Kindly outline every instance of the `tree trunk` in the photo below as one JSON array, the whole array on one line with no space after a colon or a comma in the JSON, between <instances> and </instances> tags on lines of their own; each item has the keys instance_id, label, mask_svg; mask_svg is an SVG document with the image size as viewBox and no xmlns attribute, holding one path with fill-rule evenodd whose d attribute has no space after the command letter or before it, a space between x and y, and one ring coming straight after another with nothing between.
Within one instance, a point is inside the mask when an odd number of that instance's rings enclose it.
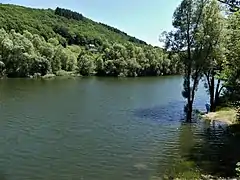
<instances>
[{"instance_id":1,"label":"tree trunk","mask_svg":"<svg viewBox=\"0 0 240 180\"><path fill-rule=\"evenodd\" d=\"M220 88L220 86L221 80L218 80L217 85L215 90L215 74L216 73L208 71L210 72L206 73L205 74L207 80L209 93L210 101L210 112L215 112L216 110L216 106L217 106L219 102L219 98L221 91L223 87Z\"/></svg>"},{"instance_id":2,"label":"tree trunk","mask_svg":"<svg viewBox=\"0 0 240 180\"><path fill-rule=\"evenodd\" d=\"M187 104L188 109L187 110L187 114L186 121L189 123L193 122L192 121L192 109L193 109L192 105L193 105L192 101L189 101L188 106Z\"/></svg>"},{"instance_id":3,"label":"tree trunk","mask_svg":"<svg viewBox=\"0 0 240 180\"><path fill-rule=\"evenodd\" d=\"M212 73L211 78L210 87L209 85L210 100L210 112L214 112L215 110L215 95L214 97L215 93L214 94L215 86L215 82L214 73Z\"/></svg>"},{"instance_id":4,"label":"tree trunk","mask_svg":"<svg viewBox=\"0 0 240 180\"><path fill-rule=\"evenodd\" d=\"M221 80L218 80L218 81L215 94L215 110L216 112L216 108L219 103L220 94L223 88L223 86L220 87Z\"/></svg>"}]
</instances>

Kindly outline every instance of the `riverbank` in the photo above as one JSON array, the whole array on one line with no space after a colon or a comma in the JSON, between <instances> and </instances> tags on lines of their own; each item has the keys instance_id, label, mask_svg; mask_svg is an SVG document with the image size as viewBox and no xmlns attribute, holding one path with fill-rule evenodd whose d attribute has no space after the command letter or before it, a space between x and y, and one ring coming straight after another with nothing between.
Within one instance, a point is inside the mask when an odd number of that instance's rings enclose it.
<instances>
[{"instance_id":1,"label":"riverbank","mask_svg":"<svg viewBox=\"0 0 240 180\"><path fill-rule=\"evenodd\" d=\"M234 108L230 107L222 107L218 109L216 110L218 111L202 115L202 117L206 120L214 121L218 121L226 123L230 125L236 123L236 110Z\"/></svg>"},{"instance_id":2,"label":"riverbank","mask_svg":"<svg viewBox=\"0 0 240 180\"><path fill-rule=\"evenodd\" d=\"M235 138L240 135L239 134L237 129L239 128L239 126L236 120L236 114L237 114L236 110L232 107L218 107L216 111L217 112L211 112L207 114L206 113L202 113L201 116L204 120L209 121L216 121L221 122L228 125L229 129L228 134L230 131L231 136L230 136L227 138L231 137ZM204 175L202 174L199 178L199 179L204 180L213 180L222 179L237 180L237 178L225 178L216 176L208 175ZM231 146L231 145L227 144L226 146L229 150L229 152L233 149ZM228 141L230 141L229 139Z\"/></svg>"}]
</instances>

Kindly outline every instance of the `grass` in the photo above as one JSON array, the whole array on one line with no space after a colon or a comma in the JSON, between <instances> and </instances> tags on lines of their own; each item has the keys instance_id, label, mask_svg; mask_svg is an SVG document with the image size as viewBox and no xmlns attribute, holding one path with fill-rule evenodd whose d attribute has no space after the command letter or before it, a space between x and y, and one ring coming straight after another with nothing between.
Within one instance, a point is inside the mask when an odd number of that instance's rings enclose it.
<instances>
[{"instance_id":1,"label":"grass","mask_svg":"<svg viewBox=\"0 0 240 180\"><path fill-rule=\"evenodd\" d=\"M77 73L73 71L67 71L61 70L56 72L56 76L77 76Z\"/></svg>"},{"instance_id":2,"label":"grass","mask_svg":"<svg viewBox=\"0 0 240 180\"><path fill-rule=\"evenodd\" d=\"M228 124L234 124L236 120L236 110L234 108L230 107L218 107L216 111L217 112L213 112L203 115L204 119L213 120L224 122Z\"/></svg>"}]
</instances>

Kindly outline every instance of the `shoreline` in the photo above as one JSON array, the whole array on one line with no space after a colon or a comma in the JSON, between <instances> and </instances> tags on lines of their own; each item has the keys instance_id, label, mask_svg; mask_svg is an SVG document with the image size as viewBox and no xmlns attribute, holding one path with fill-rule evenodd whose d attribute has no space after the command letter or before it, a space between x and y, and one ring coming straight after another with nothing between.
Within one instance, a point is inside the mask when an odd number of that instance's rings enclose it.
<instances>
[{"instance_id":1,"label":"shoreline","mask_svg":"<svg viewBox=\"0 0 240 180\"><path fill-rule=\"evenodd\" d=\"M228 125L232 125L236 123L235 120L236 122L236 110L232 108L228 107L224 107L222 108L221 108L215 112L209 112L211 113L201 115L204 120L213 121L218 121L224 123L226 123Z\"/></svg>"},{"instance_id":2,"label":"shoreline","mask_svg":"<svg viewBox=\"0 0 240 180\"><path fill-rule=\"evenodd\" d=\"M176 74L162 75L155 75L137 76L123 76L105 75L99 75L93 74L84 76L77 72L71 71L60 71L56 73L49 73L45 75L42 76L40 73L35 73L34 75L30 75L26 77L17 77L19 76L14 77L0 76L0 79L20 79L18 78L25 79L54 79L60 77L98 77L115 78L133 78L131 79L138 78L156 77L172 77L181 76L180 74Z\"/></svg>"}]
</instances>

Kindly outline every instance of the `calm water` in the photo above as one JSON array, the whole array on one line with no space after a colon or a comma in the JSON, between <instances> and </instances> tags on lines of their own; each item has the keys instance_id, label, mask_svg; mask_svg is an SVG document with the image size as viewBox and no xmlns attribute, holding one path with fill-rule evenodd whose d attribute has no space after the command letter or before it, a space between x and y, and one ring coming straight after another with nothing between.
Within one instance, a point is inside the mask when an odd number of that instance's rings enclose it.
<instances>
[{"instance_id":1,"label":"calm water","mask_svg":"<svg viewBox=\"0 0 240 180\"><path fill-rule=\"evenodd\" d=\"M0 81L0 180L104 180L150 180L168 173L176 173L178 163L185 160L196 142L204 141L204 131L210 127L209 123L202 122L186 125L182 124L184 100L181 95L182 83L181 77L164 77L160 78L142 78L130 79L96 78L45 80L12 79ZM203 109L207 98L205 91L200 89L197 95L196 107Z\"/></svg>"}]
</instances>

